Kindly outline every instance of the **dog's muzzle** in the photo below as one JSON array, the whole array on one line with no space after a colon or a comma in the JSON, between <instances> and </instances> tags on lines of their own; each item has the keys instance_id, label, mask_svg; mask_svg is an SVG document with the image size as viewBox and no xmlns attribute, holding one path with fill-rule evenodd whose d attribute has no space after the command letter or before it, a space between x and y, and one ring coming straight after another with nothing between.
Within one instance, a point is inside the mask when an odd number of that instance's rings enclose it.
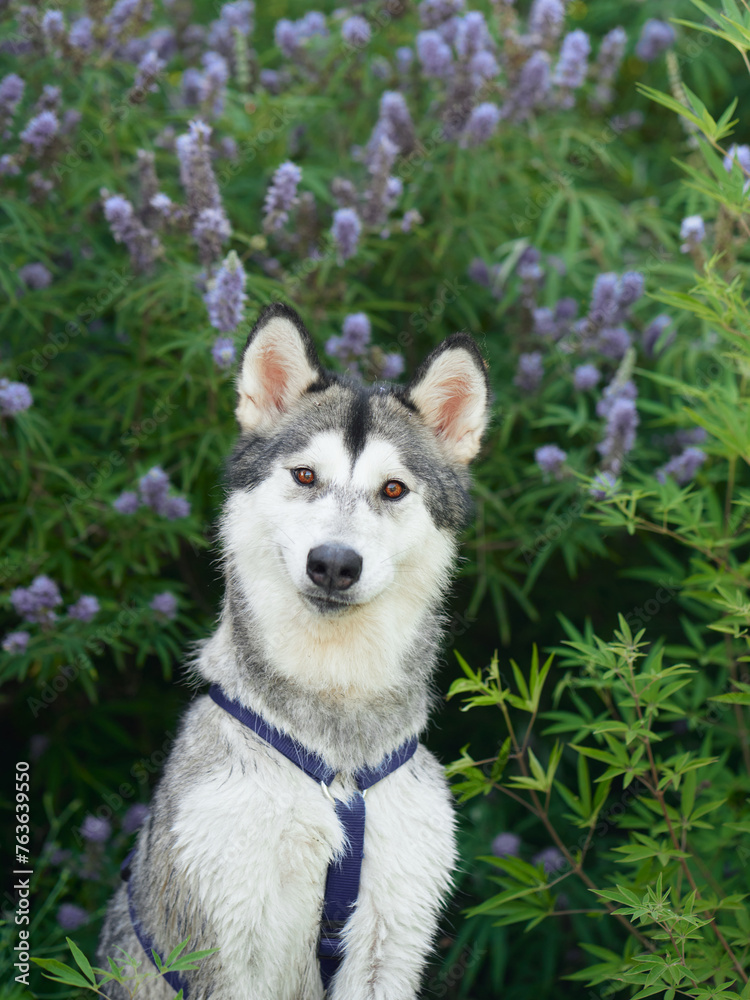
<instances>
[{"instance_id":1,"label":"dog's muzzle","mask_svg":"<svg viewBox=\"0 0 750 1000\"><path fill-rule=\"evenodd\" d=\"M307 560L307 575L317 587L329 594L347 590L360 579L363 562L362 557L352 548L325 543L310 550Z\"/></svg>"}]
</instances>

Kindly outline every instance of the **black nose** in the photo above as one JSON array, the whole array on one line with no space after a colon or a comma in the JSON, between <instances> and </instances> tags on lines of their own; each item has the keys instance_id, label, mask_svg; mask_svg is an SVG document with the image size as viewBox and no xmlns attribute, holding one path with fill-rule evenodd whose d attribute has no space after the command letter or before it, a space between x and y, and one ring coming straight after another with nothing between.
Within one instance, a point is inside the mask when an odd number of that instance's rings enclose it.
<instances>
[{"instance_id":1,"label":"black nose","mask_svg":"<svg viewBox=\"0 0 750 1000\"><path fill-rule=\"evenodd\" d=\"M316 547L309 552L307 562L307 574L316 585L330 593L334 591L343 591L352 586L360 577L362 568L362 557L353 549L337 545L325 544Z\"/></svg>"}]
</instances>

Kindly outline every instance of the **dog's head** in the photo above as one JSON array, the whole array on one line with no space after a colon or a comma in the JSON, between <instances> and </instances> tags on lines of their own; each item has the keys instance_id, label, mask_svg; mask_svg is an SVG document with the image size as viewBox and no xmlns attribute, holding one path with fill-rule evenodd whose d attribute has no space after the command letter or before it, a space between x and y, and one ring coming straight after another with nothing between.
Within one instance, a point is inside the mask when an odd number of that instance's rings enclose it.
<instances>
[{"instance_id":1,"label":"dog's head","mask_svg":"<svg viewBox=\"0 0 750 1000\"><path fill-rule=\"evenodd\" d=\"M426 359L406 388L384 385L367 386L323 370L310 337L294 310L278 304L264 310L248 339L239 370L237 416L242 434L229 465L229 495L223 523L224 546L233 579L238 582L256 621L262 621L267 653L273 661L293 655L288 647L292 633L302 633L311 646L352 642L353 630L385 645L408 642L426 610L434 608L445 590L455 552L456 537L471 511L467 465L477 453L488 416L488 387L483 361L473 340L462 333L449 338Z\"/></svg>"}]
</instances>

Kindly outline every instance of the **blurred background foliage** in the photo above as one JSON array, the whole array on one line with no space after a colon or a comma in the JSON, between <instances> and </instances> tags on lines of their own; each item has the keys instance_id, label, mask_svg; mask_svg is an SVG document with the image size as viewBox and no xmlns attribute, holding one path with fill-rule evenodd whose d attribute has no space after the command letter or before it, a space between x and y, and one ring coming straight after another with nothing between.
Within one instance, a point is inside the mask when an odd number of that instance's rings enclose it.
<instances>
[{"instance_id":1,"label":"blurred background foliage","mask_svg":"<svg viewBox=\"0 0 750 1000\"><path fill-rule=\"evenodd\" d=\"M558 649L565 670L586 670L590 652L571 664L561 641L609 641L620 615L668 658L698 670L671 707L670 740L687 754L720 759L707 780L726 795L726 821L747 826L748 750L743 703L713 714L707 698L743 691L748 485L748 211L750 79L742 32L723 40L720 5L689 2L506 3L376 0L312 12L302 2L224 5L201 0L0 4L0 283L0 450L0 614L3 618L2 703L4 725L32 767L35 955L61 957L67 931L92 955L100 917L186 701L180 666L192 642L210 631L223 593L216 541L224 461L234 441L232 363L261 305L282 298L298 308L328 363L372 377L410 373L429 349L457 329L476 336L488 361L494 396L493 423L476 470L476 522L467 533L438 686L446 693L458 671L453 648L476 670L498 650L503 678L515 657L525 674L531 648ZM530 929L495 912L465 917L497 892L488 856L501 833L527 861L552 847L545 825L500 790L492 766L508 733L490 708L465 719L455 698L437 715L427 742L447 762L465 746L488 763L461 812L462 871L424 991L425 997L579 997L584 986L570 979L594 961L582 944L621 953L628 938L620 923L564 913ZM727 894L741 892L749 869L733 829L707 834L704 863ZM629 839L625 820L597 835L586 869L598 885L614 885L612 850ZM237 265L244 273L244 316L228 327L211 314L211 294ZM556 734L581 742L555 715L527 744L547 768ZM576 683L553 664L539 711L556 713ZM189 143L214 178L212 217L198 221L201 182ZM583 726L607 696L578 688L568 710ZM647 995L610 972L589 996ZM557 778L576 785L576 753L565 745ZM548 801L550 823L566 837L565 799ZM33 973L32 996L68 996ZM723 5L736 24L747 25L745 6ZM565 911L592 905L569 889ZM647 865L632 876L650 886L657 873ZM26 994L5 976L2 997Z\"/></svg>"}]
</instances>

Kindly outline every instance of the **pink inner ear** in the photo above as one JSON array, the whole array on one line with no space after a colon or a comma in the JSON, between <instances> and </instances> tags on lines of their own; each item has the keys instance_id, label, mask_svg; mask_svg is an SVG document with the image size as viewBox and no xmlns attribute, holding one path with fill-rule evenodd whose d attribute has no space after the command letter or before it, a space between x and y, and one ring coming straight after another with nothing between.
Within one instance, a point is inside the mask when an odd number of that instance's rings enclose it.
<instances>
[{"instance_id":1,"label":"pink inner ear","mask_svg":"<svg viewBox=\"0 0 750 1000\"><path fill-rule=\"evenodd\" d=\"M441 436L449 438L456 436L456 429L455 425L462 415L465 405L471 394L472 388L469 379L457 376L445 382L442 388L443 397L438 406L438 416L436 430Z\"/></svg>"},{"instance_id":2,"label":"pink inner ear","mask_svg":"<svg viewBox=\"0 0 750 1000\"><path fill-rule=\"evenodd\" d=\"M281 355L270 346L263 353L261 367L261 383L269 399L278 410L283 409L289 381L289 373Z\"/></svg>"}]
</instances>

